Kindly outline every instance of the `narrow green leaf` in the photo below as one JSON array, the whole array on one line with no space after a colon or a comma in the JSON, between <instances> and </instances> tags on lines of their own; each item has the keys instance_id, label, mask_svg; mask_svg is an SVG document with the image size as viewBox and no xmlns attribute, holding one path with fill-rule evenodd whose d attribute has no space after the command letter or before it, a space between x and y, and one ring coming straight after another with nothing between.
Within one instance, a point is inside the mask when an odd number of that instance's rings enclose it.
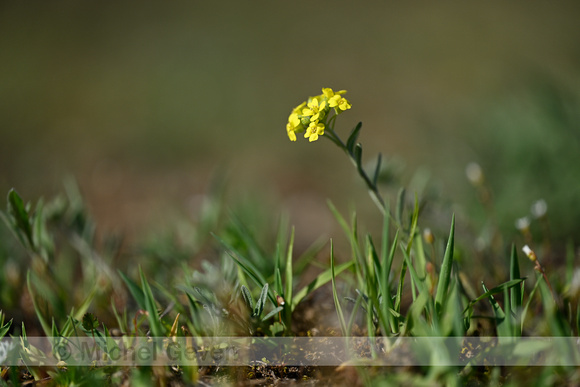
<instances>
[{"instance_id":1,"label":"narrow green leaf","mask_svg":"<svg viewBox=\"0 0 580 387\"><path fill-rule=\"evenodd\" d=\"M294 295L292 302L292 312L301 300L305 297L312 292L330 281L332 277L332 272L331 268L330 268L320 274L308 285L304 287ZM334 270L335 276L339 274L345 270L353 266L354 262L353 260L347 262L340 265L336 266Z\"/></svg>"},{"instance_id":2,"label":"narrow green leaf","mask_svg":"<svg viewBox=\"0 0 580 387\"><path fill-rule=\"evenodd\" d=\"M417 272L413 265L412 265L410 257L406 250L401 247L401 250L404 256L404 258L411 276L411 278L419 293L429 292L425 284L425 279L420 277Z\"/></svg>"},{"instance_id":3,"label":"narrow green leaf","mask_svg":"<svg viewBox=\"0 0 580 387\"><path fill-rule=\"evenodd\" d=\"M383 221L381 239L381 263L385 268L388 264L387 258L390 249L389 245L390 241L390 215L389 213L390 207L388 203L384 205L386 210L383 215Z\"/></svg>"},{"instance_id":4,"label":"narrow green leaf","mask_svg":"<svg viewBox=\"0 0 580 387\"><path fill-rule=\"evenodd\" d=\"M356 165L359 170L362 169L362 147L360 144L356 144L354 148L353 157L354 162L355 160Z\"/></svg>"},{"instance_id":5,"label":"narrow green leaf","mask_svg":"<svg viewBox=\"0 0 580 387\"><path fill-rule=\"evenodd\" d=\"M236 214L232 213L230 215L231 224L238 235L240 240L242 240L247 248L248 248L249 256L253 258L257 262L264 262L268 259L257 241L255 236L243 221Z\"/></svg>"},{"instance_id":6,"label":"narrow green leaf","mask_svg":"<svg viewBox=\"0 0 580 387\"><path fill-rule=\"evenodd\" d=\"M225 249L228 254L243 270L245 272L255 281L258 286L262 287L266 282L265 278L250 260L246 258L236 249L215 234L211 233Z\"/></svg>"},{"instance_id":7,"label":"narrow green leaf","mask_svg":"<svg viewBox=\"0 0 580 387\"><path fill-rule=\"evenodd\" d=\"M11 189L8 194L7 201L8 199L8 213L12 216L15 226L24 233L25 236L29 245L29 247L34 248L34 244L32 232L32 228L29 214L21 198L15 190Z\"/></svg>"},{"instance_id":8,"label":"narrow green leaf","mask_svg":"<svg viewBox=\"0 0 580 387\"><path fill-rule=\"evenodd\" d=\"M482 285L484 292L489 294L488 299L492 307L497 324L497 333L498 337L510 337L512 336L510 331L505 323L505 313L501 307L490 293L488 288L482 282Z\"/></svg>"},{"instance_id":9,"label":"narrow green leaf","mask_svg":"<svg viewBox=\"0 0 580 387\"><path fill-rule=\"evenodd\" d=\"M282 279L280 271L280 268L276 268L275 271L275 282L274 286L275 290L279 295L284 296L284 292L282 283Z\"/></svg>"},{"instance_id":10,"label":"narrow green leaf","mask_svg":"<svg viewBox=\"0 0 580 387\"><path fill-rule=\"evenodd\" d=\"M515 321L512 328L513 330L514 336L519 337L521 336L521 327L520 323L522 310L522 290L523 282L521 285L517 285L509 289L510 305L510 309L515 318ZM510 260L510 280L520 279L520 271L516 248L514 243L512 246Z\"/></svg>"},{"instance_id":11,"label":"narrow green leaf","mask_svg":"<svg viewBox=\"0 0 580 387\"><path fill-rule=\"evenodd\" d=\"M254 309L253 300L251 295L250 292L246 286L242 285L241 286L241 291L243 299L249 311L252 313Z\"/></svg>"},{"instance_id":12,"label":"narrow green leaf","mask_svg":"<svg viewBox=\"0 0 580 387\"><path fill-rule=\"evenodd\" d=\"M445 305L445 311L442 315L442 321L438 328L444 332L438 332L442 336L463 336L465 332L464 333L463 317L461 312L462 310L459 288L459 281L455 280L450 286L451 288L448 301Z\"/></svg>"},{"instance_id":13,"label":"narrow green leaf","mask_svg":"<svg viewBox=\"0 0 580 387\"><path fill-rule=\"evenodd\" d=\"M190 314L192 319L191 322L193 326L194 330L193 334L202 335L204 332L203 327L203 323L201 315L201 309L198 305L198 301L194 299L192 295L187 291L186 294L190 308Z\"/></svg>"},{"instance_id":14,"label":"narrow green leaf","mask_svg":"<svg viewBox=\"0 0 580 387\"><path fill-rule=\"evenodd\" d=\"M515 280L520 279L521 276L516 247L515 244L512 244L511 254L510 261L510 280ZM521 309L522 303L522 295L521 286L515 286L510 289L512 311L517 312Z\"/></svg>"},{"instance_id":15,"label":"narrow green leaf","mask_svg":"<svg viewBox=\"0 0 580 387\"><path fill-rule=\"evenodd\" d=\"M455 215L453 215L452 218L450 233L441 269L439 275L439 280L436 293L435 304L437 313L442 310L442 307L447 296L451 274L452 265L453 263L454 241L455 219Z\"/></svg>"},{"instance_id":16,"label":"narrow green leaf","mask_svg":"<svg viewBox=\"0 0 580 387\"><path fill-rule=\"evenodd\" d=\"M288 250L286 255L285 272L285 286L284 297L287 303L291 304L287 306L291 311L293 308L292 304L293 290L293 246L294 244L295 230L293 226L288 246Z\"/></svg>"},{"instance_id":17,"label":"narrow green leaf","mask_svg":"<svg viewBox=\"0 0 580 387\"><path fill-rule=\"evenodd\" d=\"M51 336L52 331L41 312L38 306L32 286L31 279L31 272L29 269L27 272L27 285L31 300L32 300L33 306L38 319L44 331L47 336Z\"/></svg>"},{"instance_id":18,"label":"narrow green leaf","mask_svg":"<svg viewBox=\"0 0 580 387\"><path fill-rule=\"evenodd\" d=\"M327 204L334 216L343 230L348 239L350 240L351 234L350 230L350 226L348 224L345 219L336 208L330 200L327 200Z\"/></svg>"},{"instance_id":19,"label":"narrow green leaf","mask_svg":"<svg viewBox=\"0 0 580 387\"><path fill-rule=\"evenodd\" d=\"M464 314L470 306L471 307L474 304L495 294L500 293L504 291L504 289L509 289L518 285L522 283L526 278L519 278L521 279L516 279L508 281L497 286L487 291L475 299L471 301L467 307L464 311Z\"/></svg>"},{"instance_id":20,"label":"narrow green leaf","mask_svg":"<svg viewBox=\"0 0 580 387\"><path fill-rule=\"evenodd\" d=\"M406 192L405 188L401 187L399 191L397 197L396 207L395 218L399 226L403 227L403 214L405 202L405 196Z\"/></svg>"},{"instance_id":21,"label":"narrow green leaf","mask_svg":"<svg viewBox=\"0 0 580 387\"><path fill-rule=\"evenodd\" d=\"M127 286L130 292L140 309L145 309L145 298L142 289L133 281L127 277L119 270L117 271Z\"/></svg>"},{"instance_id":22,"label":"narrow green leaf","mask_svg":"<svg viewBox=\"0 0 580 387\"><path fill-rule=\"evenodd\" d=\"M508 336L517 337L521 335L516 335L514 329L516 325L513 319L512 307L510 298L511 298L509 289L505 288L503 292L504 300L505 318L504 322L505 326L505 330Z\"/></svg>"},{"instance_id":23,"label":"narrow green leaf","mask_svg":"<svg viewBox=\"0 0 580 387\"><path fill-rule=\"evenodd\" d=\"M404 285L404 280L406 275L407 269L407 265L406 261L403 261L400 272L399 277L399 283L397 288L397 292L395 297L395 301L394 308L397 313L400 313L401 304L402 296Z\"/></svg>"},{"instance_id":24,"label":"narrow green leaf","mask_svg":"<svg viewBox=\"0 0 580 387\"><path fill-rule=\"evenodd\" d=\"M351 155L354 155L354 148L358 138L360 131L362 127L362 122L359 122L353 129L350 134L347 140L346 147L348 151Z\"/></svg>"},{"instance_id":25,"label":"narrow green leaf","mask_svg":"<svg viewBox=\"0 0 580 387\"><path fill-rule=\"evenodd\" d=\"M389 280L390 272L398 240L399 231L398 228L391 246L391 249L387 256L382 268L380 284L381 298L382 296L381 309L383 318L386 318L390 325L390 329L393 334L396 330L395 326L397 325L392 315L388 310L393 310L394 306L393 307L390 291L390 282ZM389 332L384 332L385 337Z\"/></svg>"},{"instance_id":26,"label":"narrow green leaf","mask_svg":"<svg viewBox=\"0 0 580 387\"><path fill-rule=\"evenodd\" d=\"M262 289L260 296L258 299L257 304L255 310L255 316L258 317L261 315L265 305L268 293L268 290L269 286L267 282Z\"/></svg>"},{"instance_id":27,"label":"narrow green leaf","mask_svg":"<svg viewBox=\"0 0 580 387\"><path fill-rule=\"evenodd\" d=\"M411 222L411 226L409 234L409 240L407 246L407 254L410 254L418 221L419 209L418 198L415 194L414 208L412 217Z\"/></svg>"},{"instance_id":28,"label":"narrow green leaf","mask_svg":"<svg viewBox=\"0 0 580 387\"><path fill-rule=\"evenodd\" d=\"M145 307L145 309L148 313L148 319L150 326L151 332L154 337L164 337L164 329L162 324L159 318L158 312L155 300L152 293L151 289L145 277L143 271L139 269L140 273L141 281L143 292Z\"/></svg>"},{"instance_id":29,"label":"narrow green leaf","mask_svg":"<svg viewBox=\"0 0 580 387\"><path fill-rule=\"evenodd\" d=\"M382 155L383 154L379 153L377 159L377 161L373 175L372 181L374 186L376 186L378 181L378 177L379 177L382 160Z\"/></svg>"},{"instance_id":30,"label":"narrow green leaf","mask_svg":"<svg viewBox=\"0 0 580 387\"><path fill-rule=\"evenodd\" d=\"M12 324L12 320L10 320L10 321L0 327L0 338L4 337L9 330Z\"/></svg>"},{"instance_id":31,"label":"narrow green leaf","mask_svg":"<svg viewBox=\"0 0 580 387\"><path fill-rule=\"evenodd\" d=\"M275 315L283 310L285 308L282 306L278 306L261 319L261 321L266 321Z\"/></svg>"},{"instance_id":32,"label":"narrow green leaf","mask_svg":"<svg viewBox=\"0 0 580 387\"><path fill-rule=\"evenodd\" d=\"M330 258L331 262L330 263L333 298L343 336L347 337L347 328L342 308L340 304L335 281L335 268L334 255L333 242L330 238Z\"/></svg>"}]
</instances>

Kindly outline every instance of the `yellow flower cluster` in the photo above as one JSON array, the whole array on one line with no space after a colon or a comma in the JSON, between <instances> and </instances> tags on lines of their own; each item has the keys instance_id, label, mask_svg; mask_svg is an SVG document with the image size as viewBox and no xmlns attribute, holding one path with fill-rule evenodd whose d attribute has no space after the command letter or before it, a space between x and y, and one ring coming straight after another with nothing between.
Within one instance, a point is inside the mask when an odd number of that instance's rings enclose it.
<instances>
[{"instance_id":1,"label":"yellow flower cluster","mask_svg":"<svg viewBox=\"0 0 580 387\"><path fill-rule=\"evenodd\" d=\"M343 90L335 92L330 88L322 88L322 94L314 97L310 97L309 99L293 109L288 119L287 128L287 132L288 136L291 141L296 141L296 133L300 133L305 132L304 137L309 139L310 142L315 141L323 134L328 121L330 109L334 109L336 115L351 108L350 102L341 95L347 92Z\"/></svg>"}]
</instances>

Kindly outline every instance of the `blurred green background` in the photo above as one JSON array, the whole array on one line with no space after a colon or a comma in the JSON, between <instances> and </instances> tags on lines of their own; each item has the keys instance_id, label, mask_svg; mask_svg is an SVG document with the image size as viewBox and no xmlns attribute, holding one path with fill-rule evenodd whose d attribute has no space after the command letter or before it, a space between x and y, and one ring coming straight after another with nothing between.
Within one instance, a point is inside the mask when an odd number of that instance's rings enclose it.
<instances>
[{"instance_id":1,"label":"blurred green background","mask_svg":"<svg viewBox=\"0 0 580 387\"><path fill-rule=\"evenodd\" d=\"M321 86L347 90L353 109L339 118L338 130L345 135L359 121L364 122L361 138L367 158L381 151L388 161L406 165L397 184L407 185L417 167L428 172L441 197L457 204L451 208L477 220L484 216L464 173L467 162L478 161L495 196L498 221L505 230L512 230L515 218L526 215L533 201L543 197L548 203L553 233L579 239L580 193L580 4L576 2L435 2L318 2L240 1L218 2L181 1L158 4L127 2L2 2L0 8L0 193L14 186L27 201L61 192L64 177L75 177L101 229L133 234L168 221L167 210L195 214L196 205L216 170L226 171L231 198L264 201L264 205L287 210L301 237L314 240L335 223L325 205L328 197L344 208L354 203L363 213L372 206L347 159L328 141L290 143L284 129L289 111L308 96L320 93ZM448 228L448 215L441 222Z\"/></svg>"}]
</instances>

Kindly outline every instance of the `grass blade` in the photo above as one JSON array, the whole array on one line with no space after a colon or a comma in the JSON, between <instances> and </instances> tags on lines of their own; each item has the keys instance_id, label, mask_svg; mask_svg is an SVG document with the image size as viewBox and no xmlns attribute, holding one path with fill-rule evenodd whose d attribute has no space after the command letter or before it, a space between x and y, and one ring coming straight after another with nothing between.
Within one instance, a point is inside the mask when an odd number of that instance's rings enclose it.
<instances>
[{"instance_id":1,"label":"grass blade","mask_svg":"<svg viewBox=\"0 0 580 387\"><path fill-rule=\"evenodd\" d=\"M347 337L347 328L346 323L342 309L339 300L336 287L335 278L336 273L335 272L335 266L334 255L333 242L330 238L330 264L333 298L338 317L338 318L343 336Z\"/></svg>"},{"instance_id":2,"label":"grass blade","mask_svg":"<svg viewBox=\"0 0 580 387\"><path fill-rule=\"evenodd\" d=\"M303 288L294 295L292 302L292 311L296 308L297 304L309 294L320 287L332 280L332 268L330 268L325 271L317 276L311 283ZM335 267L334 270L335 276L354 265L354 263L352 260L342 264Z\"/></svg>"},{"instance_id":3,"label":"grass blade","mask_svg":"<svg viewBox=\"0 0 580 387\"><path fill-rule=\"evenodd\" d=\"M455 219L455 215L453 215L451 224L450 233L441 269L439 275L439 280L436 293L435 304L436 310L438 314L441 311L445 300L447 296L449 285L453 261L454 241Z\"/></svg>"},{"instance_id":4,"label":"grass blade","mask_svg":"<svg viewBox=\"0 0 580 387\"><path fill-rule=\"evenodd\" d=\"M295 231L294 226L292 229L290 240L288 245L288 249L286 257L285 272L285 282L284 297L286 302L291 304L286 307L291 311L293 307L292 303L293 291L293 250Z\"/></svg>"},{"instance_id":5,"label":"grass blade","mask_svg":"<svg viewBox=\"0 0 580 387\"><path fill-rule=\"evenodd\" d=\"M142 289L133 281L127 277L119 270L118 272L121 277L127 286L130 292L140 309L145 309L145 298Z\"/></svg>"},{"instance_id":6,"label":"grass blade","mask_svg":"<svg viewBox=\"0 0 580 387\"><path fill-rule=\"evenodd\" d=\"M517 285L509 289L511 310L514 315L516 320L513 326L514 332L515 337L521 337L521 327L520 323L522 308L522 285ZM520 279L520 271L516 248L515 244L512 244L511 254L510 259L510 280L515 280Z\"/></svg>"},{"instance_id":7,"label":"grass blade","mask_svg":"<svg viewBox=\"0 0 580 387\"><path fill-rule=\"evenodd\" d=\"M140 267L140 273L141 281L143 292L145 308L148 314L148 318L152 335L155 337L164 337L164 329L159 318L155 300L152 293L151 289L145 277L143 272Z\"/></svg>"}]
</instances>

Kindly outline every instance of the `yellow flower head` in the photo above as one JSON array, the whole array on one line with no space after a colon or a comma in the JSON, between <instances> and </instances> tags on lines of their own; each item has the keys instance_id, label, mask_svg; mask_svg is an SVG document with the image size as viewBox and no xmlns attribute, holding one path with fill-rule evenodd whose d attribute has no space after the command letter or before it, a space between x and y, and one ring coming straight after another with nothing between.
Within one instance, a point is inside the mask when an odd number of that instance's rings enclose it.
<instances>
[{"instance_id":1,"label":"yellow flower head","mask_svg":"<svg viewBox=\"0 0 580 387\"><path fill-rule=\"evenodd\" d=\"M304 138L309 138L310 142L317 140L319 136L324 135L324 131L330 117L329 112L332 107L336 115L351 108L351 103L341 96L347 91L343 90L335 92L330 88L322 88L322 94L310 98L306 101L295 107L288 118L287 127L287 135L291 141L296 141L296 133L300 133L305 132Z\"/></svg>"}]
</instances>

